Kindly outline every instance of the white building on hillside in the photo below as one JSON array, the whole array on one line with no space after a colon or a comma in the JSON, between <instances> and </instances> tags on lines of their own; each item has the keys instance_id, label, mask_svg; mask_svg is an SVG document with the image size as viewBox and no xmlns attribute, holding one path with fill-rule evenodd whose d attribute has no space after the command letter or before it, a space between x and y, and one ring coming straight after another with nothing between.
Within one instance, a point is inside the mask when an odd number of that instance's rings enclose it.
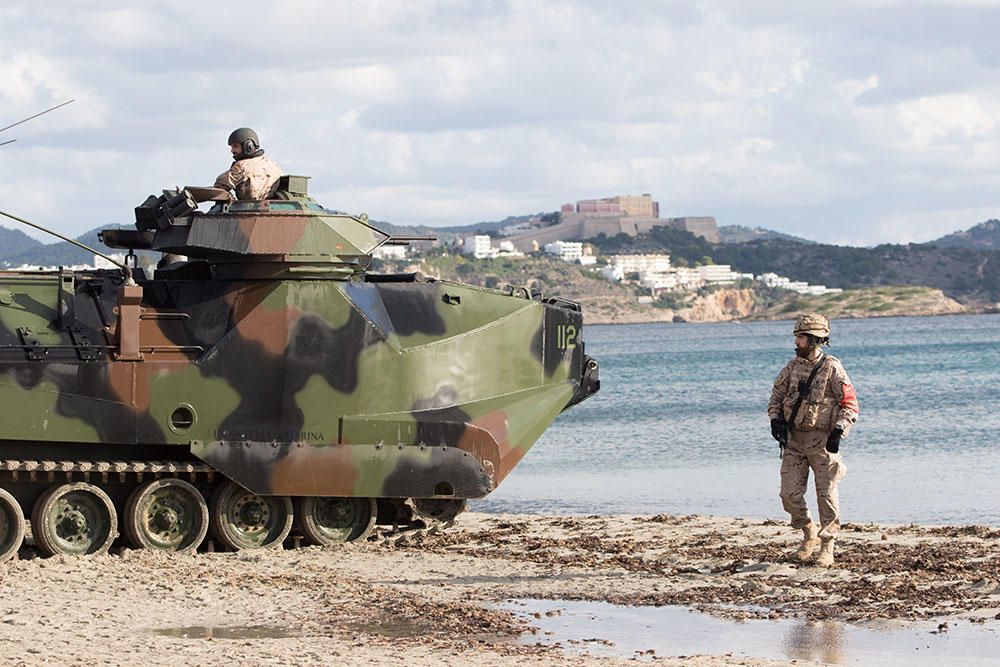
<instances>
[{"instance_id":1,"label":"white building on hillside","mask_svg":"<svg viewBox=\"0 0 1000 667\"><path fill-rule=\"evenodd\" d=\"M677 278L677 287L684 289L695 289L705 283L698 268L678 267L675 271Z\"/></svg>"},{"instance_id":2,"label":"white building on hillside","mask_svg":"<svg viewBox=\"0 0 1000 667\"><path fill-rule=\"evenodd\" d=\"M492 247L490 235L476 235L465 238L463 244L463 253L472 255L478 259L495 256L495 252Z\"/></svg>"},{"instance_id":3,"label":"white building on hillside","mask_svg":"<svg viewBox=\"0 0 1000 667\"><path fill-rule=\"evenodd\" d=\"M699 277L707 284L732 284L738 281L739 274L733 271L730 265L707 265L698 267Z\"/></svg>"},{"instance_id":4,"label":"white building on hillside","mask_svg":"<svg viewBox=\"0 0 1000 667\"><path fill-rule=\"evenodd\" d=\"M769 287L785 289L793 291L805 295L817 296L834 293L841 293L843 288L829 288L823 285L812 285L803 281L791 281L789 278L770 272L756 276L756 280L762 282Z\"/></svg>"},{"instance_id":5,"label":"white building on hillside","mask_svg":"<svg viewBox=\"0 0 1000 667\"><path fill-rule=\"evenodd\" d=\"M649 271L640 273L639 282L641 286L654 290L671 290L679 288L677 272L655 272Z\"/></svg>"},{"instance_id":6,"label":"white building on hillside","mask_svg":"<svg viewBox=\"0 0 1000 667\"><path fill-rule=\"evenodd\" d=\"M583 255L583 246L582 242L566 241L557 240L544 246L544 251L548 254L556 255L565 261L570 262L577 262Z\"/></svg>"},{"instance_id":7,"label":"white building on hillside","mask_svg":"<svg viewBox=\"0 0 1000 667\"><path fill-rule=\"evenodd\" d=\"M499 242L496 257L524 258L524 253L516 249L512 242L504 240Z\"/></svg>"},{"instance_id":8,"label":"white building on hillside","mask_svg":"<svg viewBox=\"0 0 1000 667\"><path fill-rule=\"evenodd\" d=\"M639 255L613 255L608 259L609 264L620 266L623 273L633 273L652 272L665 273L670 271L671 267L669 254L643 254Z\"/></svg>"},{"instance_id":9,"label":"white building on hillside","mask_svg":"<svg viewBox=\"0 0 1000 667\"><path fill-rule=\"evenodd\" d=\"M371 253L373 257L380 259L405 259L407 255L407 246L399 245L384 245L374 249Z\"/></svg>"},{"instance_id":10,"label":"white building on hillside","mask_svg":"<svg viewBox=\"0 0 1000 667\"><path fill-rule=\"evenodd\" d=\"M624 279L624 272L619 264L608 264L600 269L600 274L608 280L616 281L620 281Z\"/></svg>"},{"instance_id":11,"label":"white building on hillside","mask_svg":"<svg viewBox=\"0 0 1000 667\"><path fill-rule=\"evenodd\" d=\"M769 287L787 287L790 281L787 277L781 276L772 272L767 272L757 276L756 280L762 282Z\"/></svg>"}]
</instances>

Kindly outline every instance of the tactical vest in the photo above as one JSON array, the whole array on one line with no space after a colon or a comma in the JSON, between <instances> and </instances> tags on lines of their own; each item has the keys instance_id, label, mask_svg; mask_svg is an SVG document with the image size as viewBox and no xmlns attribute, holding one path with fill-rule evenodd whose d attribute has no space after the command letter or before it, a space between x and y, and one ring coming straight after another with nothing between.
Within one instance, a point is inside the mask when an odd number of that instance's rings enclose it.
<instances>
[{"instance_id":1,"label":"tactical vest","mask_svg":"<svg viewBox=\"0 0 1000 667\"><path fill-rule=\"evenodd\" d=\"M805 395L791 426L795 431L831 430L837 404L832 392L828 392L831 377L833 376L836 359L828 356L821 362L823 366L817 374L807 395ZM791 418L792 409L800 394L800 390L807 381L812 368L797 363L789 375L789 385L783 404L783 410L786 421Z\"/></svg>"}]
</instances>

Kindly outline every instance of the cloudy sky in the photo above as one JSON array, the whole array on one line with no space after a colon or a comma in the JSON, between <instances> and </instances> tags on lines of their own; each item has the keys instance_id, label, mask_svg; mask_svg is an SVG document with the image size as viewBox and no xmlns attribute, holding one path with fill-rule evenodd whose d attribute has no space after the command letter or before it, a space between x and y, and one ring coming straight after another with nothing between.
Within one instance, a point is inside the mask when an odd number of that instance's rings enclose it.
<instances>
[{"instance_id":1,"label":"cloudy sky","mask_svg":"<svg viewBox=\"0 0 1000 667\"><path fill-rule=\"evenodd\" d=\"M17 142L0 148L0 208L74 235L104 223L131 223L131 209L149 194L174 185L210 184L229 164L226 136L239 125L257 128L266 151L289 172L310 175L312 193L323 205L401 224L452 225L548 210L577 199L649 192L660 202L662 215L714 215L721 224L757 225L829 242L861 245L928 240L1000 215L1000 1L900 2L885 0L822 2L511 1L223 2L7 2L0 9L0 127L71 97L76 103L0 134Z\"/></svg>"}]
</instances>

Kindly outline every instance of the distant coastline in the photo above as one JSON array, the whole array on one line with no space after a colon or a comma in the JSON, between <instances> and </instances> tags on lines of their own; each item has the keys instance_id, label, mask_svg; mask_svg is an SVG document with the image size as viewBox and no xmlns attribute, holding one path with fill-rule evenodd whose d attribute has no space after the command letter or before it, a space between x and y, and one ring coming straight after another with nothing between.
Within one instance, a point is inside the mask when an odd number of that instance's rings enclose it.
<instances>
[{"instance_id":1,"label":"distant coastline","mask_svg":"<svg viewBox=\"0 0 1000 667\"><path fill-rule=\"evenodd\" d=\"M798 318L799 314L770 318L739 318L715 320L651 319L600 321L589 316L584 308L584 324L592 326L617 326L639 324L660 324L664 323L677 324L690 324L694 325L727 322L739 324L744 323L771 321L793 321ZM949 312L935 313L878 314L840 315L832 319L869 319L899 317L943 317L959 315L978 315L997 314L999 310L969 310L959 313L953 313Z\"/></svg>"},{"instance_id":2,"label":"distant coastline","mask_svg":"<svg viewBox=\"0 0 1000 667\"><path fill-rule=\"evenodd\" d=\"M994 308L965 306L945 295L937 288L907 287L883 287L845 291L841 293L821 296L803 296L791 293L782 298L762 298L760 294L750 289L721 289L694 298L676 308L665 308L650 304L597 297L580 297L585 322L589 324L627 324L669 322L777 321L794 319L804 312L818 311L834 319L851 319L881 317L955 315L997 312Z\"/></svg>"}]
</instances>

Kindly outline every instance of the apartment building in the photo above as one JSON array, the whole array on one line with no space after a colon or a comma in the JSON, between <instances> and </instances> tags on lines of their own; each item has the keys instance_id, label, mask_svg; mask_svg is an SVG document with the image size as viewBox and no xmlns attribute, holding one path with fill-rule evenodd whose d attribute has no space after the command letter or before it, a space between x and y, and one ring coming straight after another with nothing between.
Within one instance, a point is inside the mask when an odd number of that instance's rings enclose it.
<instances>
[{"instance_id":1,"label":"apartment building","mask_svg":"<svg viewBox=\"0 0 1000 667\"><path fill-rule=\"evenodd\" d=\"M544 246L544 251L548 254L555 255L568 262L578 262L583 255L583 246L582 242L566 241L557 240Z\"/></svg>"},{"instance_id":2,"label":"apartment building","mask_svg":"<svg viewBox=\"0 0 1000 667\"><path fill-rule=\"evenodd\" d=\"M669 254L639 254L637 255L613 255L608 258L608 263L620 266L623 273L662 272L664 273L670 271L671 267Z\"/></svg>"}]
</instances>

